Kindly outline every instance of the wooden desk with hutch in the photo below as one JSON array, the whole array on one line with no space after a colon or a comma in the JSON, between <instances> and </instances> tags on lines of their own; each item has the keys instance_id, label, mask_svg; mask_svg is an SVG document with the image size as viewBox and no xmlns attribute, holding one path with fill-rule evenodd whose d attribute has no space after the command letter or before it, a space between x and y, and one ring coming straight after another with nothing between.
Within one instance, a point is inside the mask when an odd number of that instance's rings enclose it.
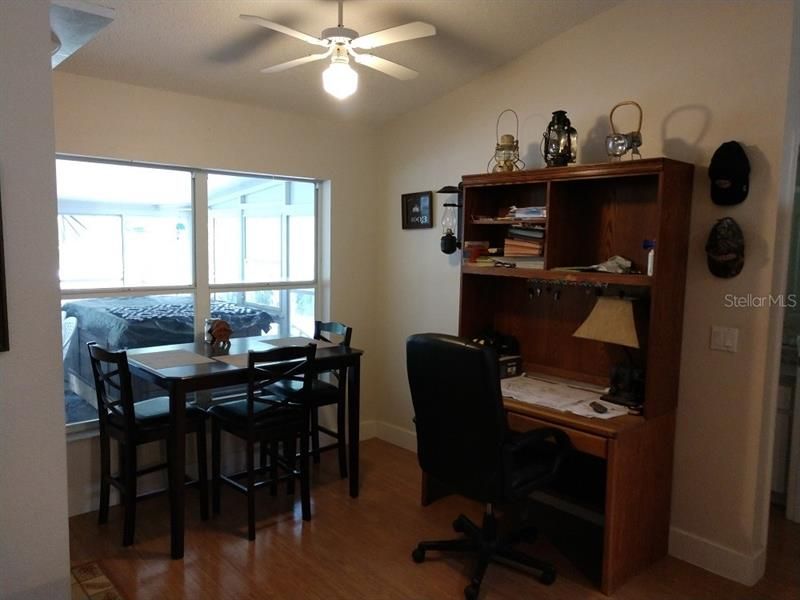
<instances>
[{"instance_id":1,"label":"wooden desk with hutch","mask_svg":"<svg viewBox=\"0 0 800 600\"><path fill-rule=\"evenodd\" d=\"M597 293L619 293L620 289L639 298L634 302L640 348L633 351L633 362L645 369L645 396L643 414L606 420L592 419L507 399L510 428L521 431L546 426L557 426L566 432L581 455L601 466L594 479L603 483L594 506L602 536L602 563L597 570L601 592L609 594L632 576L667 553L675 421L677 403L693 165L662 158L517 172L463 176L462 236L463 241L489 241L491 247L502 247L510 222L500 218L510 206L546 206L544 250L545 270L462 265L459 334L470 339L491 330L517 337L524 371L607 386L612 365L629 361L622 347L572 336L594 306ZM654 275L559 272L558 267L597 264L616 254L632 260L635 271L646 272L647 256L643 240L656 240Z\"/></svg>"}]
</instances>

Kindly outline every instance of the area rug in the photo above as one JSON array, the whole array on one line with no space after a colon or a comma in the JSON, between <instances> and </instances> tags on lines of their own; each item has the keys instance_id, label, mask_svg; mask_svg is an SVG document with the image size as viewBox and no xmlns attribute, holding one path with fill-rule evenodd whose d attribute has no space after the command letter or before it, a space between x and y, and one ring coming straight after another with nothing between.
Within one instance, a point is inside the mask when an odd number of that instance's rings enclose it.
<instances>
[{"instance_id":1,"label":"area rug","mask_svg":"<svg viewBox=\"0 0 800 600\"><path fill-rule=\"evenodd\" d=\"M72 575L72 600L124 600L124 597L119 593L103 571L97 562L90 562L75 566L71 569Z\"/></svg>"}]
</instances>

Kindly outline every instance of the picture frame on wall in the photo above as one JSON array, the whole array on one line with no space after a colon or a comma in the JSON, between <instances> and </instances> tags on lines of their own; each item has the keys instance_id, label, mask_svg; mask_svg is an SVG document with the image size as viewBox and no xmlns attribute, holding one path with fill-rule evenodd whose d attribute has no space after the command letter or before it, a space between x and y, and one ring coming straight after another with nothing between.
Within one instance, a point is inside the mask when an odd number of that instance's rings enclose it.
<instances>
[{"instance_id":1,"label":"picture frame on wall","mask_svg":"<svg viewBox=\"0 0 800 600\"><path fill-rule=\"evenodd\" d=\"M430 190L426 192L421 192L405 194L401 195L402 211L402 229L420 229L433 227L433 194Z\"/></svg>"},{"instance_id":2,"label":"picture frame on wall","mask_svg":"<svg viewBox=\"0 0 800 600\"><path fill-rule=\"evenodd\" d=\"M3 240L2 217L2 204L0 195L0 351L9 351L9 337L7 311L6 288L5 265Z\"/></svg>"}]
</instances>

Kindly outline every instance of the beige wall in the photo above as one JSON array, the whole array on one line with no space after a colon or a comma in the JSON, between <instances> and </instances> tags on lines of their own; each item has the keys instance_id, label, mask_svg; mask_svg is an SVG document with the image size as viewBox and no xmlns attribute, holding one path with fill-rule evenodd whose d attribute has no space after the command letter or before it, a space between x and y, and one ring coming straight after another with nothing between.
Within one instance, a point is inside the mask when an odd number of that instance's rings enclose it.
<instances>
[{"instance_id":1,"label":"beige wall","mask_svg":"<svg viewBox=\"0 0 800 600\"><path fill-rule=\"evenodd\" d=\"M57 266L57 245L52 98L50 72L48 3L13 0L0 2L0 182L11 351L0 353L0 598L6 600L67 598L69 590L65 443L62 403L58 401L61 387Z\"/></svg>"},{"instance_id":2,"label":"beige wall","mask_svg":"<svg viewBox=\"0 0 800 600\"><path fill-rule=\"evenodd\" d=\"M483 172L494 148L496 115L508 106L519 113L521 147L529 168L542 166L537 147L552 110L565 108L580 136L579 163L605 161L603 141L609 130L607 113L618 100L635 99L644 107L643 156L667 156L696 164L673 487L671 553L741 581L754 581L763 566L763 501L758 479L763 457L758 448L763 434L772 435L764 420L768 310L725 309L724 295L766 295L772 290L772 269L792 29L792 2L673 2L627 2L561 35L515 61L388 125L382 133L384 186L381 194L383 242L379 271L387 274L380 306L386 311L379 334L385 345L378 370L387 391L379 419L379 434L413 448L410 401L405 381L404 340L410 333L428 330L448 332L457 331L459 260L437 252L440 230L401 231L398 206L400 193L434 189L457 182L462 174ZM715 147L732 138L743 142L753 167L750 196L744 204L729 208L714 206L709 199L707 167ZM743 274L732 280L715 279L707 272L703 246L713 221L729 214L738 220L746 234L747 260ZM740 328L738 354L711 352L708 347L711 323ZM619 112L623 131L636 125ZM438 198L434 219L439 220L442 198Z\"/></svg>"},{"instance_id":3,"label":"beige wall","mask_svg":"<svg viewBox=\"0 0 800 600\"><path fill-rule=\"evenodd\" d=\"M56 150L61 153L250 172L312 177L329 180L329 197L323 210L330 220L330 280L324 284L330 295L329 316L354 326L354 345L367 351L362 364L362 410L363 434L369 436L374 429L376 376L374 366L378 348L374 334L375 311L374 286L376 232L373 215L376 194L374 134L371 129L248 106L56 72L54 79ZM69 481L70 515L93 509L97 486L97 440L91 439L69 443Z\"/></svg>"}]
</instances>

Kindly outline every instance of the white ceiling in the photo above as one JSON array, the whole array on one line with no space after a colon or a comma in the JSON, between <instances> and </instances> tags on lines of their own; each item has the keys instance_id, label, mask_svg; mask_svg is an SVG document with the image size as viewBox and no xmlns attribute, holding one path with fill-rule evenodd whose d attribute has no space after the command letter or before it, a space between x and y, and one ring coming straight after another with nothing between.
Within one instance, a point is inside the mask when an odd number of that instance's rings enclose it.
<instances>
[{"instance_id":1,"label":"white ceiling","mask_svg":"<svg viewBox=\"0 0 800 600\"><path fill-rule=\"evenodd\" d=\"M238 14L254 14L316 36L325 28L337 26L336 0L94 0L116 10L115 20L57 69L61 71L327 117L381 122L423 105L616 4L621 0L345 0L344 25L362 34L418 20L434 24L438 35L375 49L372 53L419 71L418 79L401 82L356 64L360 79L357 95L340 102L322 91L321 74L326 66L324 60L266 76L259 69L318 51L316 47L240 20Z\"/></svg>"}]
</instances>

